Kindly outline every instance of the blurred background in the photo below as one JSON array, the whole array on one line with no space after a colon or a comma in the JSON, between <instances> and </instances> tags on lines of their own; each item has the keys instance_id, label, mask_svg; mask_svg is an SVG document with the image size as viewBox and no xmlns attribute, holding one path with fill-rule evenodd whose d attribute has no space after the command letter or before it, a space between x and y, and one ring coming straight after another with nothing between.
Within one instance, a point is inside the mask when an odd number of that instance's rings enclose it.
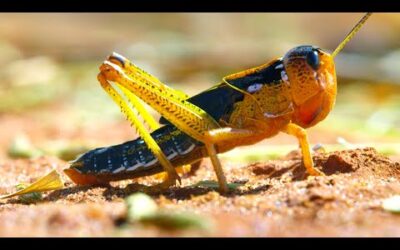
<instances>
[{"instance_id":1,"label":"blurred background","mask_svg":"<svg viewBox=\"0 0 400 250\"><path fill-rule=\"evenodd\" d=\"M223 76L265 63L280 56L293 47L304 44L315 45L332 52L364 13L144 13L120 14L102 13L97 14L37 13L33 14L1 13L0 21L0 158L33 157L44 155L54 155L66 160L74 158L76 154L93 147L111 145L133 139L137 136L117 107L99 85L96 79L98 67L107 56L114 51L120 53L164 82L191 95L195 94L219 82ZM336 59L338 79L338 94L335 109L326 120L309 130L313 145L319 143L331 149L365 146L372 146L391 157L400 159L400 14L378 13L372 16ZM298 147L296 139L285 135L281 135L262 142L251 150L244 148L225 154L225 159L251 161L276 157Z\"/></svg>"}]
</instances>

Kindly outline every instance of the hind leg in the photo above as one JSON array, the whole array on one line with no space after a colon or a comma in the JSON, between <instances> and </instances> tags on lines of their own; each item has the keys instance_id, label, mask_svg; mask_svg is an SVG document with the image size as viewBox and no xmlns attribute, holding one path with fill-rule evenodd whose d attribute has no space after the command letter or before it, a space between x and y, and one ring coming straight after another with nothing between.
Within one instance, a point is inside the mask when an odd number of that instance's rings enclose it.
<instances>
[{"instance_id":1,"label":"hind leg","mask_svg":"<svg viewBox=\"0 0 400 250\"><path fill-rule=\"evenodd\" d=\"M139 119L133 112L129 107L125 101L115 89L111 85L105 78L101 73L98 75L98 79L102 86L105 90L117 104L121 109L133 126L137 128L139 134L144 141L163 167L168 174L168 178L164 182L160 184L155 186L154 189L164 189L176 184L177 179L180 183L180 178L175 169L162 151L157 143Z\"/></svg>"}]
</instances>

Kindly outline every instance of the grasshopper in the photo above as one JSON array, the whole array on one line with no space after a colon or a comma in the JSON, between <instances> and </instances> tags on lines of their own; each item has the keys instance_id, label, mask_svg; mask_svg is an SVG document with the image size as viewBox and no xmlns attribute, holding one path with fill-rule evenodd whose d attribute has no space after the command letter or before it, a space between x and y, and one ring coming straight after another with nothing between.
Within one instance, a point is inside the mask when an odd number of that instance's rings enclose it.
<instances>
[{"instance_id":1,"label":"grasshopper","mask_svg":"<svg viewBox=\"0 0 400 250\"><path fill-rule=\"evenodd\" d=\"M94 149L80 156L64 171L75 184L100 184L112 181L151 175L165 171L168 175L163 182L149 188L156 190L168 188L181 181L175 168L195 163L205 157L210 157L222 194L228 191L227 181L217 154L228 151L236 147L253 144L282 132L295 136L299 142L306 171L309 175L316 176L325 175L314 166L307 136L306 129L325 119L334 106L337 92L337 84L334 58L372 14L367 12L339 45L334 52L330 54L315 46L306 45L293 48L282 57L262 65L223 77L222 82L209 89L191 97L162 83L159 79L144 71L119 54L114 53L101 64L98 80L103 88L121 109L131 123L137 130L140 138L117 145ZM143 101L162 115L158 122L152 117L143 105Z\"/></svg>"}]
</instances>

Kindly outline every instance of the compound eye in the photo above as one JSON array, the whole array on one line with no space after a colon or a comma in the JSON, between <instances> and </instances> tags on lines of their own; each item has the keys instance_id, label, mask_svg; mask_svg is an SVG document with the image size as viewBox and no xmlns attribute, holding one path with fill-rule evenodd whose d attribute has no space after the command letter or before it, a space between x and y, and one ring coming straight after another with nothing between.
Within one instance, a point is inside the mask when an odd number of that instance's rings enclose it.
<instances>
[{"instance_id":1,"label":"compound eye","mask_svg":"<svg viewBox=\"0 0 400 250\"><path fill-rule=\"evenodd\" d=\"M307 53L306 60L309 66L311 66L314 70L318 70L318 69L320 65L319 55L317 50L312 50L311 52Z\"/></svg>"}]
</instances>

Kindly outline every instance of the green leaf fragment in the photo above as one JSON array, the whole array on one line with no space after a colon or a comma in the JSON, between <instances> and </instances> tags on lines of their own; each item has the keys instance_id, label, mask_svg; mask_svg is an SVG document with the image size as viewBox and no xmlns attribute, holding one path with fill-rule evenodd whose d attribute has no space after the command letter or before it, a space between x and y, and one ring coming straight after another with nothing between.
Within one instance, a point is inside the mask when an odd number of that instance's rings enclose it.
<instances>
[{"instance_id":1,"label":"green leaf fragment","mask_svg":"<svg viewBox=\"0 0 400 250\"><path fill-rule=\"evenodd\" d=\"M396 195L384 200L382 204L383 209L390 212L395 213L400 213L400 195Z\"/></svg>"},{"instance_id":2,"label":"green leaf fragment","mask_svg":"<svg viewBox=\"0 0 400 250\"><path fill-rule=\"evenodd\" d=\"M175 212L163 211L159 209L155 201L149 196L143 193L136 193L129 196L125 199L125 203L127 206L127 221L131 223L141 222L139 223L154 225L161 228L170 229L189 229L187 228L206 230L210 229L211 221L195 214L190 213L186 212Z\"/></svg>"},{"instance_id":3,"label":"green leaf fragment","mask_svg":"<svg viewBox=\"0 0 400 250\"><path fill-rule=\"evenodd\" d=\"M34 147L26 136L22 135L17 135L13 140L8 150L8 155L13 158L34 158L42 155L43 153L42 151Z\"/></svg>"},{"instance_id":4,"label":"green leaf fragment","mask_svg":"<svg viewBox=\"0 0 400 250\"><path fill-rule=\"evenodd\" d=\"M195 229L206 230L210 229L211 223L209 220L195 214L186 212L179 213L173 212L175 213L165 212L158 212L154 214L146 216L141 219L141 223L152 224L162 228L169 229Z\"/></svg>"},{"instance_id":5,"label":"green leaf fragment","mask_svg":"<svg viewBox=\"0 0 400 250\"><path fill-rule=\"evenodd\" d=\"M63 160L68 161L75 159L78 155L82 154L90 150L91 149L90 147L80 146L70 146L61 149L54 154Z\"/></svg>"},{"instance_id":6,"label":"green leaf fragment","mask_svg":"<svg viewBox=\"0 0 400 250\"><path fill-rule=\"evenodd\" d=\"M129 196L125 199L125 202L127 206L127 220L130 222L135 222L140 220L144 217L152 215L157 212L158 208L158 207L154 200L149 196L143 193L136 193Z\"/></svg>"}]
</instances>

